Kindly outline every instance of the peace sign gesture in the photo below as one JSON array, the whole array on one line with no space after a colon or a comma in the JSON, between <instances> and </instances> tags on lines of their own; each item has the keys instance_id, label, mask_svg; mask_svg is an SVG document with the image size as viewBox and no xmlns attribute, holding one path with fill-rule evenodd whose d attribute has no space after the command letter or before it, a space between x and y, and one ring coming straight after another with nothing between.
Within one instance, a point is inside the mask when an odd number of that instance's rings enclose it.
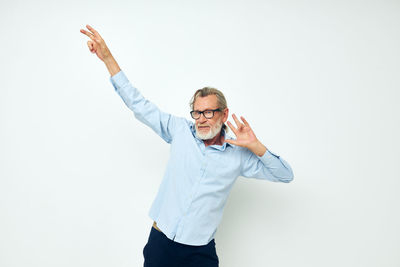
<instances>
[{"instance_id":1,"label":"peace sign gesture","mask_svg":"<svg viewBox=\"0 0 400 267\"><path fill-rule=\"evenodd\" d=\"M265 152L267 150L265 146L258 140L254 133L249 124L245 119L245 118L241 116L241 121L242 119L243 123L239 121L235 114L231 114L237 126L237 128L236 128L228 121L227 123L230 128L234 133L236 136L236 140L225 139L225 142L235 145L245 147L252 151L254 153L260 156L262 156Z\"/></svg>"},{"instance_id":2,"label":"peace sign gesture","mask_svg":"<svg viewBox=\"0 0 400 267\"><path fill-rule=\"evenodd\" d=\"M91 32L89 32L83 29L80 30L80 32L88 36L91 40L88 41L87 44L89 48L90 52L94 53L98 56L100 60L105 61L105 58L106 59L111 56L111 53L104 41L100 35L95 29L88 25L86 25L87 29Z\"/></svg>"}]
</instances>

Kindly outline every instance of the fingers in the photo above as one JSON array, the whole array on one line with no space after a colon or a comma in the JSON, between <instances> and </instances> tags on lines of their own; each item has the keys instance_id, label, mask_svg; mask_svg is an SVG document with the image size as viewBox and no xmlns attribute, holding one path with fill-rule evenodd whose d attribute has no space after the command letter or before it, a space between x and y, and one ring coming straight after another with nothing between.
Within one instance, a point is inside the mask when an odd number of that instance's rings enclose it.
<instances>
[{"instance_id":1,"label":"fingers","mask_svg":"<svg viewBox=\"0 0 400 267\"><path fill-rule=\"evenodd\" d=\"M227 123L231 130L237 135L237 132L242 130L244 127L248 127L250 130L251 128L249 124L246 119L242 116L240 117L243 122L243 123L240 121L239 120L235 114L232 114L232 118L233 118L236 124L237 128L236 128L228 121Z\"/></svg>"},{"instance_id":2,"label":"fingers","mask_svg":"<svg viewBox=\"0 0 400 267\"><path fill-rule=\"evenodd\" d=\"M88 29L94 34L98 32L94 29L94 28L89 25L86 25L87 29Z\"/></svg>"},{"instance_id":3,"label":"fingers","mask_svg":"<svg viewBox=\"0 0 400 267\"><path fill-rule=\"evenodd\" d=\"M81 29L80 32L88 36L90 39L95 40L95 38L93 34L85 30Z\"/></svg>"},{"instance_id":4,"label":"fingers","mask_svg":"<svg viewBox=\"0 0 400 267\"><path fill-rule=\"evenodd\" d=\"M86 25L87 29L89 29L90 32L87 31L83 29L80 30L80 32L86 35L94 41L100 41L102 39L99 33L93 28L89 25Z\"/></svg>"},{"instance_id":5,"label":"fingers","mask_svg":"<svg viewBox=\"0 0 400 267\"><path fill-rule=\"evenodd\" d=\"M249 124L243 116L241 116L241 119L245 125L246 126L250 128L251 128Z\"/></svg>"},{"instance_id":6,"label":"fingers","mask_svg":"<svg viewBox=\"0 0 400 267\"><path fill-rule=\"evenodd\" d=\"M90 51L90 52L94 53L95 52L94 48L93 43L92 41L88 41L87 44Z\"/></svg>"},{"instance_id":7,"label":"fingers","mask_svg":"<svg viewBox=\"0 0 400 267\"><path fill-rule=\"evenodd\" d=\"M234 119L236 124L238 127L238 128L243 126L244 125L248 127L250 127L250 126L246 119L242 116L240 117L243 122L243 123L238 120L236 115L234 114L232 114L233 119Z\"/></svg>"},{"instance_id":8,"label":"fingers","mask_svg":"<svg viewBox=\"0 0 400 267\"><path fill-rule=\"evenodd\" d=\"M229 127L234 133L236 136L237 134L237 129L235 129L235 127L228 121L227 123Z\"/></svg>"},{"instance_id":9,"label":"fingers","mask_svg":"<svg viewBox=\"0 0 400 267\"><path fill-rule=\"evenodd\" d=\"M101 38L98 32L92 27L90 25L86 25L87 28L92 32L95 37L100 38Z\"/></svg>"},{"instance_id":10,"label":"fingers","mask_svg":"<svg viewBox=\"0 0 400 267\"><path fill-rule=\"evenodd\" d=\"M232 118L233 118L238 128L241 124L239 120L238 120L235 114L232 114Z\"/></svg>"},{"instance_id":11,"label":"fingers","mask_svg":"<svg viewBox=\"0 0 400 267\"><path fill-rule=\"evenodd\" d=\"M232 116L236 124L238 129L243 128L244 125L249 126L245 124L244 124L238 120L238 119L235 114L232 114ZM242 120L245 118L241 117Z\"/></svg>"}]
</instances>

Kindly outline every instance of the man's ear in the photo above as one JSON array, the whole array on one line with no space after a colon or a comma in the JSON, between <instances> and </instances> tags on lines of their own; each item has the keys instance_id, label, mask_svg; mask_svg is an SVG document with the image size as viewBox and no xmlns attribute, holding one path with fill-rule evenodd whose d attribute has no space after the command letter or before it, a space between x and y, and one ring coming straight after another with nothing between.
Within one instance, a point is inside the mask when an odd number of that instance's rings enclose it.
<instances>
[{"instance_id":1,"label":"man's ear","mask_svg":"<svg viewBox=\"0 0 400 267\"><path fill-rule=\"evenodd\" d=\"M223 122L225 123L227 121L229 114L229 110L227 107L224 111Z\"/></svg>"}]
</instances>

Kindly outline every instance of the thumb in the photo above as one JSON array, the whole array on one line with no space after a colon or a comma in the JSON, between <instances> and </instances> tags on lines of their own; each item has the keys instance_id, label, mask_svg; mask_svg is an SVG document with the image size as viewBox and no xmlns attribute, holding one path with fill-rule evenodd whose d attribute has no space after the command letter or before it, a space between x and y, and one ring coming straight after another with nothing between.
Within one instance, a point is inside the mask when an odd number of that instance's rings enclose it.
<instances>
[{"instance_id":1,"label":"thumb","mask_svg":"<svg viewBox=\"0 0 400 267\"><path fill-rule=\"evenodd\" d=\"M228 144L238 145L238 142L236 140L230 139L225 139L225 142L230 143Z\"/></svg>"}]
</instances>

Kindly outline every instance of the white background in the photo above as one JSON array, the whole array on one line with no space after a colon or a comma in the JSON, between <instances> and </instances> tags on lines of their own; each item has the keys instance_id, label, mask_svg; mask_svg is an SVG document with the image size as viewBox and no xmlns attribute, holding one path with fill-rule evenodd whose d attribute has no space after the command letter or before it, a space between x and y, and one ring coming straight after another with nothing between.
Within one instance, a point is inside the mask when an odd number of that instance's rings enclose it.
<instances>
[{"instance_id":1,"label":"white background","mask_svg":"<svg viewBox=\"0 0 400 267\"><path fill-rule=\"evenodd\" d=\"M232 190L215 240L221 267L261 266L334 267L395 267L400 266L399 152L400 148L399 92L400 84L400 3L396 1L294 1L119 1L2 1L0 5L0 76L0 267L41 266L143 266L142 250L147 240L152 222L147 214L162 178L168 157L168 144L134 118L112 87L105 65L87 49L88 38L78 31L88 23L99 31L129 79L144 95L165 111L189 118L189 100L196 89L212 85L225 93L231 111L246 118L259 138L269 149L289 162L296 176L290 185L240 177Z\"/></svg>"}]
</instances>

